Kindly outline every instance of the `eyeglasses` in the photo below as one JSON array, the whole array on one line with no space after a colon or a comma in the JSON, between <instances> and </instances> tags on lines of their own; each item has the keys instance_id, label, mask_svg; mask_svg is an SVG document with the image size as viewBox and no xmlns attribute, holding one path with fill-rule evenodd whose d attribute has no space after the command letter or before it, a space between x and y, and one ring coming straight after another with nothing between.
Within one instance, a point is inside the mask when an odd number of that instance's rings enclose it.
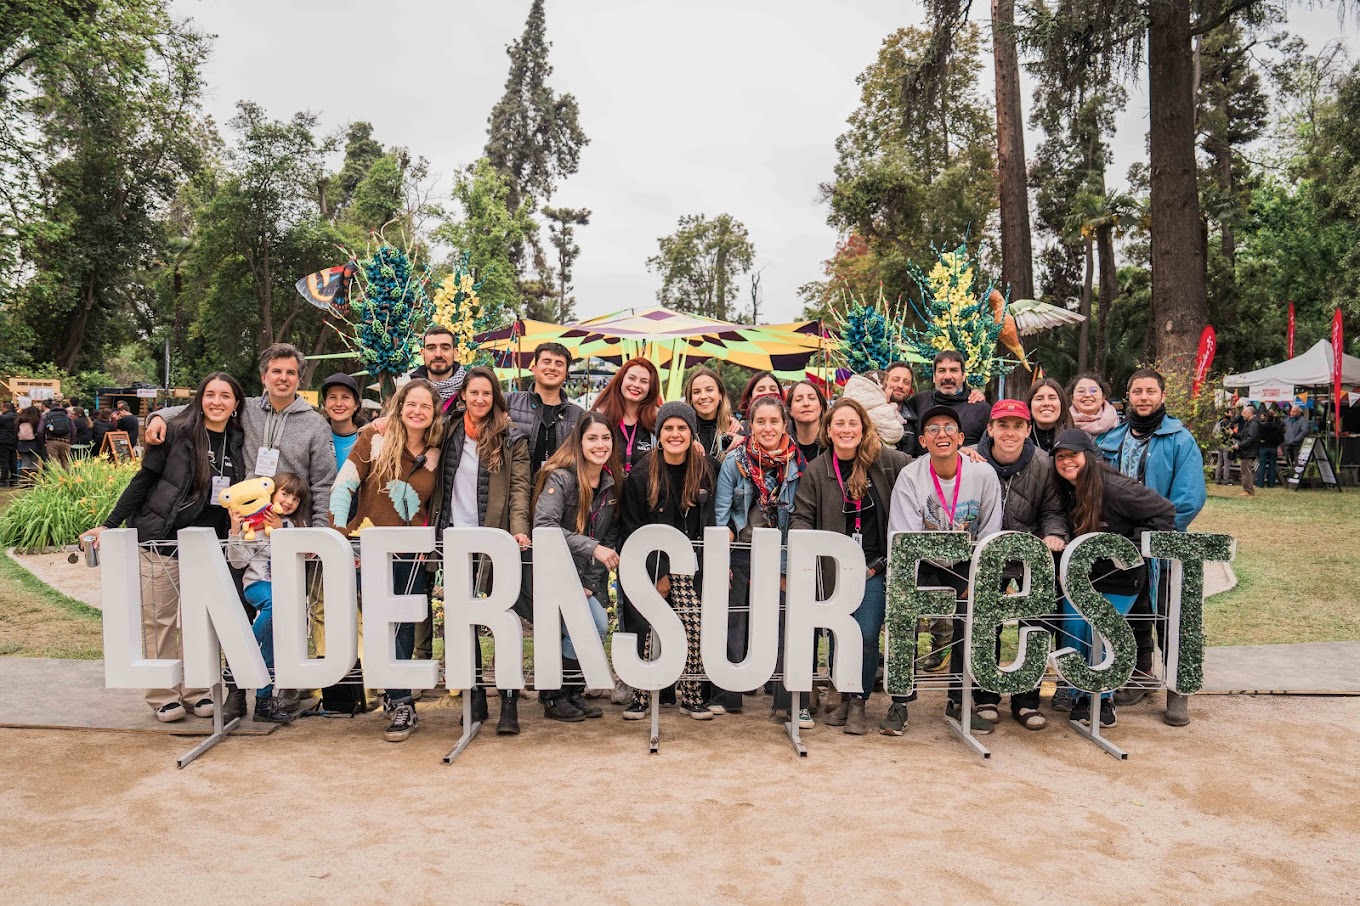
<instances>
[{"instance_id":1,"label":"eyeglasses","mask_svg":"<svg viewBox=\"0 0 1360 906\"><path fill-rule=\"evenodd\" d=\"M1074 390L1074 396L1096 396L1101 394L1103 392L1098 388L1088 388L1086 389L1078 388Z\"/></svg>"},{"instance_id":2,"label":"eyeglasses","mask_svg":"<svg viewBox=\"0 0 1360 906\"><path fill-rule=\"evenodd\" d=\"M952 436L958 434L960 429L956 424L947 424L943 425L937 424L927 426L924 430L924 433L929 436L935 436L943 432L948 436Z\"/></svg>"}]
</instances>

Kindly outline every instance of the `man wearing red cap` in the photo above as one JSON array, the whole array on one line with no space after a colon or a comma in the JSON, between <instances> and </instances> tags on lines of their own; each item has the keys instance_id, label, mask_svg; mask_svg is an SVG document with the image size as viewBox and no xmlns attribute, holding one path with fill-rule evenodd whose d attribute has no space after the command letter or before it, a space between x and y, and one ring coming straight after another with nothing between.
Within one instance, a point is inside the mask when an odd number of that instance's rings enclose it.
<instances>
[{"instance_id":1,"label":"man wearing red cap","mask_svg":"<svg viewBox=\"0 0 1360 906\"><path fill-rule=\"evenodd\" d=\"M1005 398L992 406L986 433L978 444L978 451L996 471L1001 486L1003 530L1027 532L1041 538L1049 549L1055 553L1063 550L1070 535L1050 457L1030 441L1031 414L1026 402ZM1011 696L1012 717L1027 729L1038 730L1045 726L1046 720L1039 710L1039 692L1037 688L1024 694ZM1000 696L995 692L981 691L977 695L979 713L994 720ZM1019 570L1008 570L1003 576L1003 585L1022 576Z\"/></svg>"}]
</instances>

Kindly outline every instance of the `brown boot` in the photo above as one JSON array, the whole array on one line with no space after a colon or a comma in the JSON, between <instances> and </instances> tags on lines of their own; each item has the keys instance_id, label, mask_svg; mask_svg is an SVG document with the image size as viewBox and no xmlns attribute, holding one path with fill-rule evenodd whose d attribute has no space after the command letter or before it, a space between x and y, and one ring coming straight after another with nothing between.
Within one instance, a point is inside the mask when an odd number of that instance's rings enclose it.
<instances>
[{"instance_id":1,"label":"brown boot","mask_svg":"<svg viewBox=\"0 0 1360 906\"><path fill-rule=\"evenodd\" d=\"M867 700L862 698L855 697L850 699L848 713L844 729L844 733L855 735L863 735L867 734L865 711Z\"/></svg>"},{"instance_id":2,"label":"brown boot","mask_svg":"<svg viewBox=\"0 0 1360 906\"><path fill-rule=\"evenodd\" d=\"M840 703L834 710L828 713L824 720L824 724L828 726L846 726L849 711L851 706L851 699L842 693Z\"/></svg>"}]
</instances>

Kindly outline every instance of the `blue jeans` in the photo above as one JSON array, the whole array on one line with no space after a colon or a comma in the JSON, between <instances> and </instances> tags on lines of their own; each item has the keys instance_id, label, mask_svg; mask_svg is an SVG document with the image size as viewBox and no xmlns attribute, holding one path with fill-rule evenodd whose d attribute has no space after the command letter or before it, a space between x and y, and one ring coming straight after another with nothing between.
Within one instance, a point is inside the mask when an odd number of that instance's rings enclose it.
<instances>
[{"instance_id":1,"label":"blue jeans","mask_svg":"<svg viewBox=\"0 0 1360 906\"><path fill-rule=\"evenodd\" d=\"M257 611L252 625L252 629L266 666L272 671L274 664L274 655L272 625L272 583L264 581L245 586L244 599ZM272 694L274 687L272 682L256 691L257 697L267 697Z\"/></svg>"},{"instance_id":2,"label":"blue jeans","mask_svg":"<svg viewBox=\"0 0 1360 906\"><path fill-rule=\"evenodd\" d=\"M1061 612L1065 618L1063 622L1064 637L1059 647L1070 644L1089 662L1092 648L1091 628L1089 623L1080 617L1064 596L1061 600ZM1118 612L1125 615L1129 614L1138 596L1102 593ZM1083 700L1090 694L1076 689L1073 696L1076 701ZM1113 693L1102 693L1102 699L1109 699Z\"/></svg>"},{"instance_id":3,"label":"blue jeans","mask_svg":"<svg viewBox=\"0 0 1360 906\"><path fill-rule=\"evenodd\" d=\"M884 576L877 575L866 579L864 595L853 616L861 631L863 647L862 677L863 691L859 693L848 693L853 697L868 699L874 687L879 659L879 640L885 618L886 606L886 585Z\"/></svg>"},{"instance_id":4,"label":"blue jeans","mask_svg":"<svg viewBox=\"0 0 1360 906\"><path fill-rule=\"evenodd\" d=\"M428 590L429 575L423 562L395 557L393 563L393 591L398 594L425 594ZM411 660L415 645L415 623L399 623L395 635L395 651L397 660ZM412 701L412 694L410 689L387 689L385 693L389 705Z\"/></svg>"},{"instance_id":5,"label":"blue jeans","mask_svg":"<svg viewBox=\"0 0 1360 906\"><path fill-rule=\"evenodd\" d=\"M1259 452L1256 469L1256 486L1274 488L1277 484L1277 452L1275 448L1262 447Z\"/></svg>"},{"instance_id":6,"label":"blue jeans","mask_svg":"<svg viewBox=\"0 0 1360 906\"><path fill-rule=\"evenodd\" d=\"M587 599L589 608L599 636L603 640L607 634L608 626L608 614L596 597L592 595ZM569 634L564 625L562 635L563 639L562 652L564 658L577 661L577 653Z\"/></svg>"}]
</instances>

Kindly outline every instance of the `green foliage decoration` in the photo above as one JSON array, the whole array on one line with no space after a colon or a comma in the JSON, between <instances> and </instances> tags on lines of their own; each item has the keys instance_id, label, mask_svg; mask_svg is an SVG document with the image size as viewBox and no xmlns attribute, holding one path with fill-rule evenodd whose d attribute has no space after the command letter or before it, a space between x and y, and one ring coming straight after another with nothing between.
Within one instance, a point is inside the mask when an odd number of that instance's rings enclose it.
<instances>
[{"instance_id":1,"label":"green foliage decoration","mask_svg":"<svg viewBox=\"0 0 1360 906\"><path fill-rule=\"evenodd\" d=\"M971 671L980 688L1005 694L1019 694L1038 687L1046 670L1052 633L1022 624L1021 647L1017 665L1003 670L998 662L995 641L1003 623L1010 620L1041 617L1055 612L1055 575L1052 555L1040 539L1029 533L1009 531L992 535L978 544L973 556L969 585L972 591L971 614L967 629ZM1004 594L1004 572L1007 564L1022 562L1029 575L1018 594Z\"/></svg>"},{"instance_id":2,"label":"green foliage decoration","mask_svg":"<svg viewBox=\"0 0 1360 906\"><path fill-rule=\"evenodd\" d=\"M1159 609L1166 610L1170 618L1176 619L1180 630L1168 642L1168 687L1184 696L1198 692L1203 686L1204 635L1203 623L1204 577L1204 562L1227 562L1235 558L1235 542L1231 536L1204 533L1157 532L1146 535L1143 540L1144 555L1169 561L1169 600L1157 602Z\"/></svg>"},{"instance_id":3,"label":"green foliage decoration","mask_svg":"<svg viewBox=\"0 0 1360 906\"><path fill-rule=\"evenodd\" d=\"M135 462L116 464L102 458L76 459L67 468L51 461L40 471L32 488L21 494L0 516L0 547L14 547L21 553L74 544L81 533L104 522L139 466Z\"/></svg>"},{"instance_id":4,"label":"green foliage decoration","mask_svg":"<svg viewBox=\"0 0 1360 906\"><path fill-rule=\"evenodd\" d=\"M1069 648L1055 656L1056 666L1065 680L1078 689L1094 693L1113 692L1127 683L1135 667L1136 645L1130 624L1092 584L1092 569L1097 560L1110 559L1122 568L1131 568L1141 563L1142 558L1133 543L1124 537L1109 533L1089 533L1076 539L1065 548L1061 561L1060 572L1063 592L1068 601L1091 626L1093 648L1102 636L1114 653L1108 666L1092 667L1083 655Z\"/></svg>"},{"instance_id":5,"label":"green foliage decoration","mask_svg":"<svg viewBox=\"0 0 1360 906\"><path fill-rule=\"evenodd\" d=\"M957 600L953 589L934 587L920 588L916 583L917 566L923 561L950 563L968 559L972 548L966 532L900 532L891 537L886 594L885 690L892 695L908 695L914 690L914 663L916 656L916 629L919 618L929 616L954 616Z\"/></svg>"}]
</instances>

